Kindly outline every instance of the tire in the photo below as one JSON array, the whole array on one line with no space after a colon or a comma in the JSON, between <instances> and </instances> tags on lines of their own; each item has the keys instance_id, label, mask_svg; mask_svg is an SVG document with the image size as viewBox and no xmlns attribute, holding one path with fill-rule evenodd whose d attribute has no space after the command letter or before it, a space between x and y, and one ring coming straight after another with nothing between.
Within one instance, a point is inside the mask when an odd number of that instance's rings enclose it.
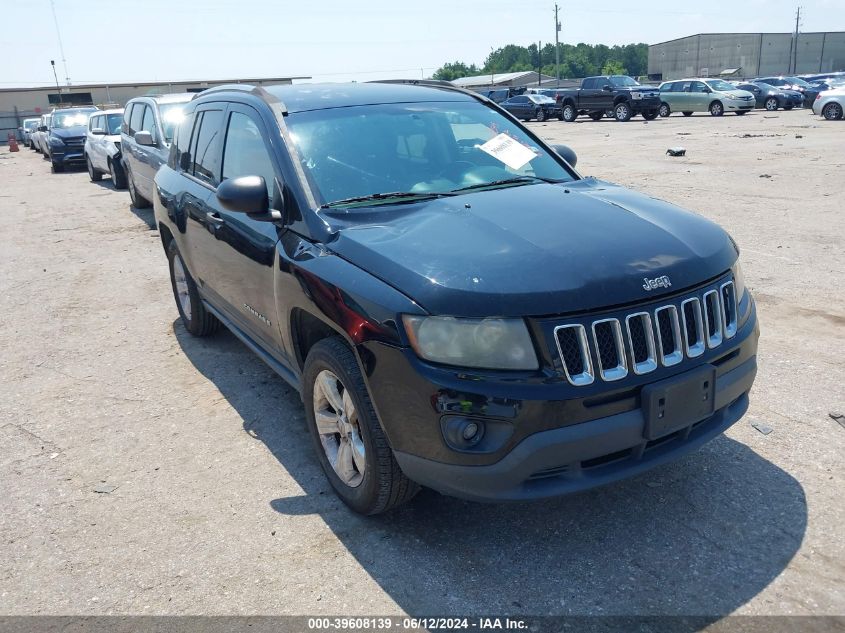
<instances>
[{"instance_id":1,"label":"tire","mask_svg":"<svg viewBox=\"0 0 845 633\"><path fill-rule=\"evenodd\" d=\"M742 116L746 114L747 114L748 111L744 110L740 110L735 112L735 114L738 116Z\"/></svg>"},{"instance_id":2,"label":"tire","mask_svg":"<svg viewBox=\"0 0 845 633\"><path fill-rule=\"evenodd\" d=\"M600 121L603 117L604 119L604 113L602 112L591 112L590 114L589 112L589 117L594 121Z\"/></svg>"},{"instance_id":3,"label":"tire","mask_svg":"<svg viewBox=\"0 0 845 633\"><path fill-rule=\"evenodd\" d=\"M660 111L656 110L650 110L648 111L644 111L641 113L643 117L644 118L648 121L655 120L658 116Z\"/></svg>"},{"instance_id":4,"label":"tire","mask_svg":"<svg viewBox=\"0 0 845 633\"><path fill-rule=\"evenodd\" d=\"M658 113L660 117L666 117L670 116L671 112L671 108L667 103L663 102L658 109Z\"/></svg>"},{"instance_id":5,"label":"tire","mask_svg":"<svg viewBox=\"0 0 845 633\"><path fill-rule=\"evenodd\" d=\"M684 111L683 114L685 117L689 117L692 116L693 112L689 111Z\"/></svg>"},{"instance_id":6,"label":"tire","mask_svg":"<svg viewBox=\"0 0 845 633\"><path fill-rule=\"evenodd\" d=\"M303 374L303 397L307 423L319 461L330 483L341 500L356 512L367 515L381 514L410 500L419 491L419 485L407 478L398 466L377 418L355 357L351 349L340 338L328 338L320 341L312 347L305 362ZM321 430L317 425L318 410L322 414Z\"/></svg>"},{"instance_id":7,"label":"tire","mask_svg":"<svg viewBox=\"0 0 845 633\"><path fill-rule=\"evenodd\" d=\"M54 173L61 173L65 171L65 168L63 164L51 160L51 172Z\"/></svg>"},{"instance_id":8,"label":"tire","mask_svg":"<svg viewBox=\"0 0 845 633\"><path fill-rule=\"evenodd\" d=\"M538 122L544 122L546 119L546 112L542 108L538 108L535 112L535 117Z\"/></svg>"},{"instance_id":9,"label":"tire","mask_svg":"<svg viewBox=\"0 0 845 633\"><path fill-rule=\"evenodd\" d=\"M827 120L838 120L843 118L843 107L839 103L835 102L831 102L826 104L822 110L822 116Z\"/></svg>"},{"instance_id":10,"label":"tire","mask_svg":"<svg viewBox=\"0 0 845 633\"><path fill-rule=\"evenodd\" d=\"M567 103L563 106L561 115L563 121L568 122L573 122L577 117L577 111L572 104Z\"/></svg>"},{"instance_id":11,"label":"tire","mask_svg":"<svg viewBox=\"0 0 845 633\"><path fill-rule=\"evenodd\" d=\"M170 240L167 250L171 282L177 309L185 329L194 336L201 337L211 335L219 329L221 324L215 316L206 310L201 300L195 283L186 268L174 240Z\"/></svg>"},{"instance_id":12,"label":"tire","mask_svg":"<svg viewBox=\"0 0 845 633\"><path fill-rule=\"evenodd\" d=\"M110 171L114 188L118 190L123 190L127 188L127 180L125 172L120 162L115 163L109 158L109 171Z\"/></svg>"},{"instance_id":13,"label":"tire","mask_svg":"<svg viewBox=\"0 0 845 633\"><path fill-rule=\"evenodd\" d=\"M90 157L86 155L86 164L90 180L93 182L98 182L102 180L102 174L99 170L95 169L91 161Z\"/></svg>"},{"instance_id":14,"label":"tire","mask_svg":"<svg viewBox=\"0 0 845 633\"><path fill-rule=\"evenodd\" d=\"M127 170L127 185L130 195L130 199L133 206L138 209L146 208L150 207L150 201L145 198L138 193L132 176L131 171Z\"/></svg>"},{"instance_id":15,"label":"tire","mask_svg":"<svg viewBox=\"0 0 845 633\"><path fill-rule=\"evenodd\" d=\"M776 111L779 106L777 98L773 97L769 97L764 101L764 106L767 111Z\"/></svg>"},{"instance_id":16,"label":"tire","mask_svg":"<svg viewBox=\"0 0 845 633\"><path fill-rule=\"evenodd\" d=\"M623 101L617 104L614 108L614 113L615 119L619 122L626 122L630 120L633 115L631 108L629 104Z\"/></svg>"},{"instance_id":17,"label":"tire","mask_svg":"<svg viewBox=\"0 0 845 633\"><path fill-rule=\"evenodd\" d=\"M604 111L604 115L606 118L615 119L615 109L611 108Z\"/></svg>"},{"instance_id":18,"label":"tire","mask_svg":"<svg viewBox=\"0 0 845 633\"><path fill-rule=\"evenodd\" d=\"M709 109L711 116L718 117L722 116L724 113L724 108L720 101L715 101L710 104Z\"/></svg>"},{"instance_id":19,"label":"tire","mask_svg":"<svg viewBox=\"0 0 845 633\"><path fill-rule=\"evenodd\" d=\"M784 105L784 110L789 111L793 109L793 105Z\"/></svg>"}]
</instances>

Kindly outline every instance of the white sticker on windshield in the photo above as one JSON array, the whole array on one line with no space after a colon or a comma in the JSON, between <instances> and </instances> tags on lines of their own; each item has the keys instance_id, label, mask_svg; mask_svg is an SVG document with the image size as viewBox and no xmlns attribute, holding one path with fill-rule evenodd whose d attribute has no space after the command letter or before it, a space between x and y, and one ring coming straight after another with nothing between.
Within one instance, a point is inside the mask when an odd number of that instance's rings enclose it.
<instances>
[{"instance_id":1,"label":"white sticker on windshield","mask_svg":"<svg viewBox=\"0 0 845 633\"><path fill-rule=\"evenodd\" d=\"M516 170L520 169L537 156L532 150L508 135L504 133L500 133L479 147L482 150L502 162L509 167Z\"/></svg>"}]
</instances>

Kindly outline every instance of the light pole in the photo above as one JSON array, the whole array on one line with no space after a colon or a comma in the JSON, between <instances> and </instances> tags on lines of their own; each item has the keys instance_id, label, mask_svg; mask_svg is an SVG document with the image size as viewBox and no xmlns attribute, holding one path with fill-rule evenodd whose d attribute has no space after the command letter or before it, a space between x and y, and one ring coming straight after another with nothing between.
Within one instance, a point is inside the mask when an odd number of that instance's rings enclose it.
<instances>
[{"instance_id":1,"label":"light pole","mask_svg":"<svg viewBox=\"0 0 845 633\"><path fill-rule=\"evenodd\" d=\"M61 102L61 91L58 80L55 67L55 60L50 60L51 65L53 72L57 90L58 106Z\"/></svg>"}]
</instances>

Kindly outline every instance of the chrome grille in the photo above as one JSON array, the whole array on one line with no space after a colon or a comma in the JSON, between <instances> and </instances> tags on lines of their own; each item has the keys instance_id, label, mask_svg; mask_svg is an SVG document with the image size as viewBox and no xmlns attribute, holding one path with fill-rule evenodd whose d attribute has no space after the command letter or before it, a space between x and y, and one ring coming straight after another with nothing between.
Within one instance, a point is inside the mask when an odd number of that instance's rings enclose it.
<instances>
[{"instance_id":1,"label":"chrome grille","mask_svg":"<svg viewBox=\"0 0 845 633\"><path fill-rule=\"evenodd\" d=\"M686 358L696 358L737 334L738 303L734 281L728 281L699 295L686 297L678 304L670 303L659 305L651 311L638 311L619 318L604 318L589 322L564 324L554 328L554 337L567 379L573 385L580 386L592 384L597 374L603 381L610 382L624 379L630 371L637 375L648 374L659 366L670 367L679 364Z\"/></svg>"}]
</instances>

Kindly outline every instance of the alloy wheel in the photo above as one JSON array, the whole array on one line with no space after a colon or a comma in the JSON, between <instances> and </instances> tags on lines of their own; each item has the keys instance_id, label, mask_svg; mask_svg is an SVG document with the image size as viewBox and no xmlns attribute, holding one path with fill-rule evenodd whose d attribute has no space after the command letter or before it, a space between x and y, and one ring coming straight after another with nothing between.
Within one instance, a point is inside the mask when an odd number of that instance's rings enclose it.
<instances>
[{"instance_id":1,"label":"alloy wheel","mask_svg":"<svg viewBox=\"0 0 845 633\"><path fill-rule=\"evenodd\" d=\"M357 487L362 483L366 469L366 450L360 428L358 414L349 392L337 376L329 370L322 370L315 379L313 393L313 403L317 432L326 457L340 480L349 487Z\"/></svg>"}]
</instances>

